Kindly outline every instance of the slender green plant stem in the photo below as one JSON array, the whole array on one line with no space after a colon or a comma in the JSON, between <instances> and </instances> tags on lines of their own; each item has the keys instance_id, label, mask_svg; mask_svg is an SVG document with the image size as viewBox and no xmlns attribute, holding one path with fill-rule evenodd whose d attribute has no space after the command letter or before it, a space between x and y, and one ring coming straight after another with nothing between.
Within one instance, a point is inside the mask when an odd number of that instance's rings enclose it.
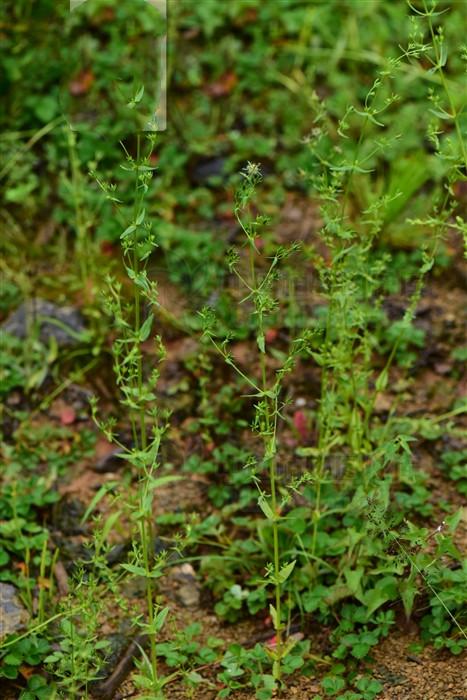
<instances>
[{"instance_id":1,"label":"slender green plant stem","mask_svg":"<svg viewBox=\"0 0 467 700\"><path fill-rule=\"evenodd\" d=\"M277 417L278 410L277 401L277 387L274 393L274 400L268 396L268 390L266 366L266 358L264 344L264 317L261 307L257 309L259 337L263 338L263 346L260 350L260 364L262 388L265 404L265 414L266 424L264 434L264 448L269 460L268 469L272 511L274 515L272 522L273 544L273 558L275 585L275 603L277 624L276 629L276 654L273 664L273 675L275 680L280 680L281 674L281 661L283 649L281 609L281 585L279 577L280 573L280 552L278 519L280 515L278 511L276 474L277 462L276 453ZM254 242L251 238L249 250L250 269L252 289L257 291L257 279L254 260L255 252Z\"/></svg>"},{"instance_id":2,"label":"slender green plant stem","mask_svg":"<svg viewBox=\"0 0 467 700\"><path fill-rule=\"evenodd\" d=\"M280 680L281 674L281 662L283 650L281 610L281 585L279 580L280 568L280 555L278 517L280 516L278 511L276 481L276 444L277 418L277 392L274 401L274 408L273 429L271 438L273 455L270 460L269 471L271 498L271 504L274 515L274 519L272 525L273 533L274 566L275 580L275 597L277 618L276 637L276 658L273 665L273 675L276 680Z\"/></svg>"},{"instance_id":3,"label":"slender green plant stem","mask_svg":"<svg viewBox=\"0 0 467 700\"><path fill-rule=\"evenodd\" d=\"M148 617L150 648L150 658L153 678L158 684L157 640L154 629L155 615L154 582L152 574L154 554L154 543L152 523L152 511L147 514L148 492L152 476L152 467L149 471L145 468L139 479L139 512L143 515L139 518L138 525L142 556L146 577L146 600ZM133 383L133 389L136 395L140 399L144 393L143 381L143 359L139 343L139 336L141 328L141 292L137 284L134 284L134 330L136 361L136 376ZM147 449L148 442L145 407L143 401L139 401L137 407L131 410L130 417L135 448L143 452ZM141 211L143 197L140 179L141 169L141 136L138 132L136 144L135 177L135 184L133 214L133 220L137 221ZM137 240L136 239L131 254L131 266L135 277L139 275L141 268L138 252Z\"/></svg>"},{"instance_id":4,"label":"slender green plant stem","mask_svg":"<svg viewBox=\"0 0 467 700\"><path fill-rule=\"evenodd\" d=\"M451 116L454 122L457 135L462 153L465 168L467 169L467 148L464 141L460 123L458 118L460 113L456 109L451 91L448 84L442 65L441 56L439 49L438 40L435 34L432 19L432 11L429 11L427 7L426 0L423 0L423 5L426 17L428 22L430 34L431 35L436 62L435 66L440 76L441 82L449 103L451 111Z\"/></svg>"}]
</instances>

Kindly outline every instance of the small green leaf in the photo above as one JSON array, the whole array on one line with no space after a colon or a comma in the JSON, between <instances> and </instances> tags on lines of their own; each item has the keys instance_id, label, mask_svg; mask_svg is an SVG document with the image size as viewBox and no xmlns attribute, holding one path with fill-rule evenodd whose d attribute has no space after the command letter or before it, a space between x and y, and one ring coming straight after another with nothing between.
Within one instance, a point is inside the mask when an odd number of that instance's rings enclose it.
<instances>
[{"instance_id":1,"label":"small green leaf","mask_svg":"<svg viewBox=\"0 0 467 700\"><path fill-rule=\"evenodd\" d=\"M109 515L105 522L104 526L102 530L102 537L103 541L106 541L109 534L112 530L115 523L121 516L121 511L117 510Z\"/></svg>"},{"instance_id":2,"label":"small green leaf","mask_svg":"<svg viewBox=\"0 0 467 700\"><path fill-rule=\"evenodd\" d=\"M162 629L165 623L167 616L169 612L169 608L167 607L159 611L154 619L155 631L158 632Z\"/></svg>"},{"instance_id":3,"label":"small green leaf","mask_svg":"<svg viewBox=\"0 0 467 700\"><path fill-rule=\"evenodd\" d=\"M142 99L145 91L145 89L144 85L142 85L136 94L133 99L135 103L139 103Z\"/></svg>"},{"instance_id":4,"label":"small green leaf","mask_svg":"<svg viewBox=\"0 0 467 700\"><path fill-rule=\"evenodd\" d=\"M429 108L428 111L430 112L434 115L443 120L447 120L452 119L452 115L442 109L437 109Z\"/></svg>"},{"instance_id":5,"label":"small green leaf","mask_svg":"<svg viewBox=\"0 0 467 700\"><path fill-rule=\"evenodd\" d=\"M370 648L370 645L362 643L357 643L352 647L351 652L352 656L354 656L354 658L361 659L365 657L368 653Z\"/></svg>"},{"instance_id":6,"label":"small green leaf","mask_svg":"<svg viewBox=\"0 0 467 700\"><path fill-rule=\"evenodd\" d=\"M147 573L145 568L144 567L131 564L121 564L122 568L136 576L139 576L146 577Z\"/></svg>"},{"instance_id":7,"label":"small green leaf","mask_svg":"<svg viewBox=\"0 0 467 700\"><path fill-rule=\"evenodd\" d=\"M274 520L277 518L276 517L269 504L264 496L261 496L258 500L258 504L265 516L270 520Z\"/></svg>"},{"instance_id":8,"label":"small green leaf","mask_svg":"<svg viewBox=\"0 0 467 700\"><path fill-rule=\"evenodd\" d=\"M141 343L147 340L150 334L152 326L154 320L154 316L151 312L142 325L139 331L139 339Z\"/></svg>"},{"instance_id":9,"label":"small green leaf","mask_svg":"<svg viewBox=\"0 0 467 700\"><path fill-rule=\"evenodd\" d=\"M137 226L141 225L145 218L146 211L144 208L139 214L135 222L136 227Z\"/></svg>"},{"instance_id":10,"label":"small green leaf","mask_svg":"<svg viewBox=\"0 0 467 700\"><path fill-rule=\"evenodd\" d=\"M156 489L171 483L181 480L181 477L176 475L168 475L160 477L151 479L150 486L151 484L151 489Z\"/></svg>"},{"instance_id":11,"label":"small green leaf","mask_svg":"<svg viewBox=\"0 0 467 700\"><path fill-rule=\"evenodd\" d=\"M186 677L189 683L196 685L200 684L200 683L204 682L204 679L202 675L195 671L192 671L188 673Z\"/></svg>"},{"instance_id":12,"label":"small green leaf","mask_svg":"<svg viewBox=\"0 0 467 700\"><path fill-rule=\"evenodd\" d=\"M358 569L354 570L345 570L344 573L347 584L351 592L354 594L358 593L360 589L360 585L361 581L364 571L363 567L359 567Z\"/></svg>"},{"instance_id":13,"label":"small green leaf","mask_svg":"<svg viewBox=\"0 0 467 700\"><path fill-rule=\"evenodd\" d=\"M2 660L3 663L13 666L19 666L23 662L23 658L21 656L17 655L12 652L12 653L7 654Z\"/></svg>"},{"instance_id":14,"label":"small green leaf","mask_svg":"<svg viewBox=\"0 0 467 700\"><path fill-rule=\"evenodd\" d=\"M344 689L346 684L344 679L339 676L330 675L324 677L321 682L323 689L327 695L334 695Z\"/></svg>"},{"instance_id":15,"label":"small green leaf","mask_svg":"<svg viewBox=\"0 0 467 700\"><path fill-rule=\"evenodd\" d=\"M453 533L456 529L462 517L463 513L463 509L459 508L456 512L451 515L447 516L445 521L447 525L450 532Z\"/></svg>"},{"instance_id":16,"label":"small green leaf","mask_svg":"<svg viewBox=\"0 0 467 700\"><path fill-rule=\"evenodd\" d=\"M120 236L121 241L122 240L127 237L136 230L136 226L134 224L130 224Z\"/></svg>"},{"instance_id":17,"label":"small green leaf","mask_svg":"<svg viewBox=\"0 0 467 700\"><path fill-rule=\"evenodd\" d=\"M386 367L380 374L377 379L375 383L375 387L377 391L378 392L385 391L383 390L387 387L388 381L388 371Z\"/></svg>"},{"instance_id":18,"label":"small green leaf","mask_svg":"<svg viewBox=\"0 0 467 700\"><path fill-rule=\"evenodd\" d=\"M280 570L278 574L278 578L280 583L283 583L287 580L291 574L295 566L296 562L297 561L292 561L292 562L286 565Z\"/></svg>"},{"instance_id":19,"label":"small green leaf","mask_svg":"<svg viewBox=\"0 0 467 700\"><path fill-rule=\"evenodd\" d=\"M274 629L278 630L279 625L278 624L278 617L276 608L271 604L270 603L269 609L270 615L273 622Z\"/></svg>"},{"instance_id":20,"label":"small green leaf","mask_svg":"<svg viewBox=\"0 0 467 700\"><path fill-rule=\"evenodd\" d=\"M117 481L110 481L103 485L99 489L92 499L88 507L82 517L80 521L81 525L85 523L98 504L107 493L113 489L117 485Z\"/></svg>"}]
</instances>

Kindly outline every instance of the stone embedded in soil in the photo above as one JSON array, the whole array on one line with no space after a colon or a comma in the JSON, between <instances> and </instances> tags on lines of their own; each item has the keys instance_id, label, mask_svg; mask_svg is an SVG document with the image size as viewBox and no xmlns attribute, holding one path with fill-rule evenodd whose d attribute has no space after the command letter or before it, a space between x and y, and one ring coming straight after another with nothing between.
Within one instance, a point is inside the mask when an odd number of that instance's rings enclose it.
<instances>
[{"instance_id":1,"label":"stone embedded in soil","mask_svg":"<svg viewBox=\"0 0 467 700\"><path fill-rule=\"evenodd\" d=\"M118 448L113 450L108 454L106 455L95 464L93 465L92 469L97 473L103 473L114 472L118 471L125 466L125 460L120 456L125 454L125 450Z\"/></svg>"},{"instance_id":2,"label":"stone embedded in soil","mask_svg":"<svg viewBox=\"0 0 467 700\"><path fill-rule=\"evenodd\" d=\"M86 331L83 318L78 310L69 306L59 306L51 302L37 298L25 301L17 308L1 326L3 331L19 338L26 338L38 326L39 339L46 344L53 337L60 348L79 345L79 336Z\"/></svg>"},{"instance_id":3,"label":"stone embedded in soil","mask_svg":"<svg viewBox=\"0 0 467 700\"><path fill-rule=\"evenodd\" d=\"M105 658L97 675L99 679L92 683L91 684L91 690L97 688L102 679L108 678L118 663L121 657L128 645L128 636L119 632L118 632L105 635L102 640L109 644L105 650Z\"/></svg>"},{"instance_id":4,"label":"stone embedded in soil","mask_svg":"<svg viewBox=\"0 0 467 700\"><path fill-rule=\"evenodd\" d=\"M190 608L198 607L200 603L200 587L193 568L190 563L186 563L175 567L171 570L170 577L176 587L175 594L176 599L185 607Z\"/></svg>"},{"instance_id":5,"label":"stone embedded in soil","mask_svg":"<svg viewBox=\"0 0 467 700\"><path fill-rule=\"evenodd\" d=\"M212 177L221 177L225 175L225 171L226 159L221 156L217 156L213 157L206 157L199 159L197 163L194 164L190 171L190 178L194 183L199 185L204 184Z\"/></svg>"},{"instance_id":6,"label":"stone embedded in soil","mask_svg":"<svg viewBox=\"0 0 467 700\"><path fill-rule=\"evenodd\" d=\"M17 631L25 627L29 618L29 614L22 605L17 595L16 588L12 585L4 583L0 583L0 640L7 635Z\"/></svg>"},{"instance_id":7,"label":"stone embedded in soil","mask_svg":"<svg viewBox=\"0 0 467 700\"><path fill-rule=\"evenodd\" d=\"M63 561L66 572L70 574L78 567L91 561L93 554L90 548L86 546L84 541L76 541L70 538L62 538L56 535L55 534L54 539L60 551L60 555Z\"/></svg>"},{"instance_id":8,"label":"stone embedded in soil","mask_svg":"<svg viewBox=\"0 0 467 700\"><path fill-rule=\"evenodd\" d=\"M200 594L199 590L197 586L191 582L186 582L179 587L176 595L178 600L184 607L191 608L199 606L200 598Z\"/></svg>"},{"instance_id":9,"label":"stone embedded in soil","mask_svg":"<svg viewBox=\"0 0 467 700\"><path fill-rule=\"evenodd\" d=\"M110 567L125 560L128 552L130 548L130 542L122 542L115 545L107 552L106 557L107 563Z\"/></svg>"},{"instance_id":10,"label":"stone embedded in soil","mask_svg":"<svg viewBox=\"0 0 467 700\"><path fill-rule=\"evenodd\" d=\"M81 521L86 509L84 504L77 498L70 496L64 496L59 502L54 505L53 512L53 526L63 534L69 536L86 534L87 530L83 525Z\"/></svg>"},{"instance_id":11,"label":"stone embedded in soil","mask_svg":"<svg viewBox=\"0 0 467 700\"><path fill-rule=\"evenodd\" d=\"M146 594L147 586L146 579L141 576L133 576L125 580L123 586L123 592L126 598L131 599L143 599Z\"/></svg>"}]
</instances>

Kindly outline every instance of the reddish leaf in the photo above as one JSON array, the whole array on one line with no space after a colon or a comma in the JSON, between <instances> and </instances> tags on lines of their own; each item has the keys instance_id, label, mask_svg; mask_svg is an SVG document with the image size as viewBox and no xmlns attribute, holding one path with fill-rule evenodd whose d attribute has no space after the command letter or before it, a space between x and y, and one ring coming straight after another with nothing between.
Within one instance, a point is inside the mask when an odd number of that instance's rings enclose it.
<instances>
[{"instance_id":1,"label":"reddish leaf","mask_svg":"<svg viewBox=\"0 0 467 700\"><path fill-rule=\"evenodd\" d=\"M88 93L95 80L94 75L91 70L83 70L69 85L69 90L70 94L76 97L84 95Z\"/></svg>"},{"instance_id":2,"label":"reddish leaf","mask_svg":"<svg viewBox=\"0 0 467 700\"><path fill-rule=\"evenodd\" d=\"M293 420L293 424L299 435L302 440L307 440L309 432L308 429L308 423L307 418L304 412L300 410L294 411Z\"/></svg>"},{"instance_id":3,"label":"reddish leaf","mask_svg":"<svg viewBox=\"0 0 467 700\"><path fill-rule=\"evenodd\" d=\"M100 250L102 254L109 257L114 255L116 250L114 244L110 241L106 240L102 240L100 244Z\"/></svg>"},{"instance_id":4,"label":"reddish leaf","mask_svg":"<svg viewBox=\"0 0 467 700\"><path fill-rule=\"evenodd\" d=\"M96 443L95 450L95 455L98 460L102 460L109 455L115 450L115 445L110 442L104 437L99 437Z\"/></svg>"},{"instance_id":5,"label":"reddish leaf","mask_svg":"<svg viewBox=\"0 0 467 700\"><path fill-rule=\"evenodd\" d=\"M19 671L22 676L25 680L27 680L33 675L35 671L34 667L25 665L21 665L19 668Z\"/></svg>"},{"instance_id":6,"label":"reddish leaf","mask_svg":"<svg viewBox=\"0 0 467 700\"><path fill-rule=\"evenodd\" d=\"M216 81L207 85L205 88L205 93L212 97L222 97L230 94L233 89L238 81L237 76L231 70L225 73Z\"/></svg>"},{"instance_id":7,"label":"reddish leaf","mask_svg":"<svg viewBox=\"0 0 467 700\"><path fill-rule=\"evenodd\" d=\"M253 23L257 21L258 13L257 9L253 8L249 8L238 18L237 18L235 22L236 26L242 27L249 24Z\"/></svg>"},{"instance_id":8,"label":"reddish leaf","mask_svg":"<svg viewBox=\"0 0 467 700\"><path fill-rule=\"evenodd\" d=\"M102 8L102 10L91 18L90 23L94 26L99 26L111 22L115 19L115 12L114 8L109 6Z\"/></svg>"},{"instance_id":9,"label":"reddish leaf","mask_svg":"<svg viewBox=\"0 0 467 700\"><path fill-rule=\"evenodd\" d=\"M456 198L460 201L467 201L467 181L463 180L465 181L459 181L455 183L454 182L453 188Z\"/></svg>"},{"instance_id":10,"label":"reddish leaf","mask_svg":"<svg viewBox=\"0 0 467 700\"><path fill-rule=\"evenodd\" d=\"M70 425L74 423L76 419L76 413L72 406L63 406L60 411L59 418L60 416L60 422L64 425Z\"/></svg>"},{"instance_id":11,"label":"reddish leaf","mask_svg":"<svg viewBox=\"0 0 467 700\"><path fill-rule=\"evenodd\" d=\"M278 330L274 328L271 328L265 331L265 339L267 343L271 343L275 341L277 338L278 334Z\"/></svg>"}]
</instances>

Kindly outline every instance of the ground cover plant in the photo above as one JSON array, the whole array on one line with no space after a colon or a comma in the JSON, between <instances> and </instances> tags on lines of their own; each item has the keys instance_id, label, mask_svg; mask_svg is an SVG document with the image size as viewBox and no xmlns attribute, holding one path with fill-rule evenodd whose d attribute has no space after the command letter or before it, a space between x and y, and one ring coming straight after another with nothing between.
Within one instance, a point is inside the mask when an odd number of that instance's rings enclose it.
<instances>
[{"instance_id":1,"label":"ground cover plant","mask_svg":"<svg viewBox=\"0 0 467 700\"><path fill-rule=\"evenodd\" d=\"M6 3L0 16L4 101L2 114L2 260L0 376L2 453L0 509L0 687L4 698L251 698L460 700L466 692L462 679L467 643L465 376L465 272L467 148L467 56L460 2L340 2L234 0L228 3L169 2L169 22L145 5L88 0L76 14L58 3ZM170 103L167 132L143 131L152 81L151 39L168 31ZM69 123L89 119L105 105L97 128ZM60 27L69 43L59 42L45 27Z\"/></svg>"}]
</instances>

